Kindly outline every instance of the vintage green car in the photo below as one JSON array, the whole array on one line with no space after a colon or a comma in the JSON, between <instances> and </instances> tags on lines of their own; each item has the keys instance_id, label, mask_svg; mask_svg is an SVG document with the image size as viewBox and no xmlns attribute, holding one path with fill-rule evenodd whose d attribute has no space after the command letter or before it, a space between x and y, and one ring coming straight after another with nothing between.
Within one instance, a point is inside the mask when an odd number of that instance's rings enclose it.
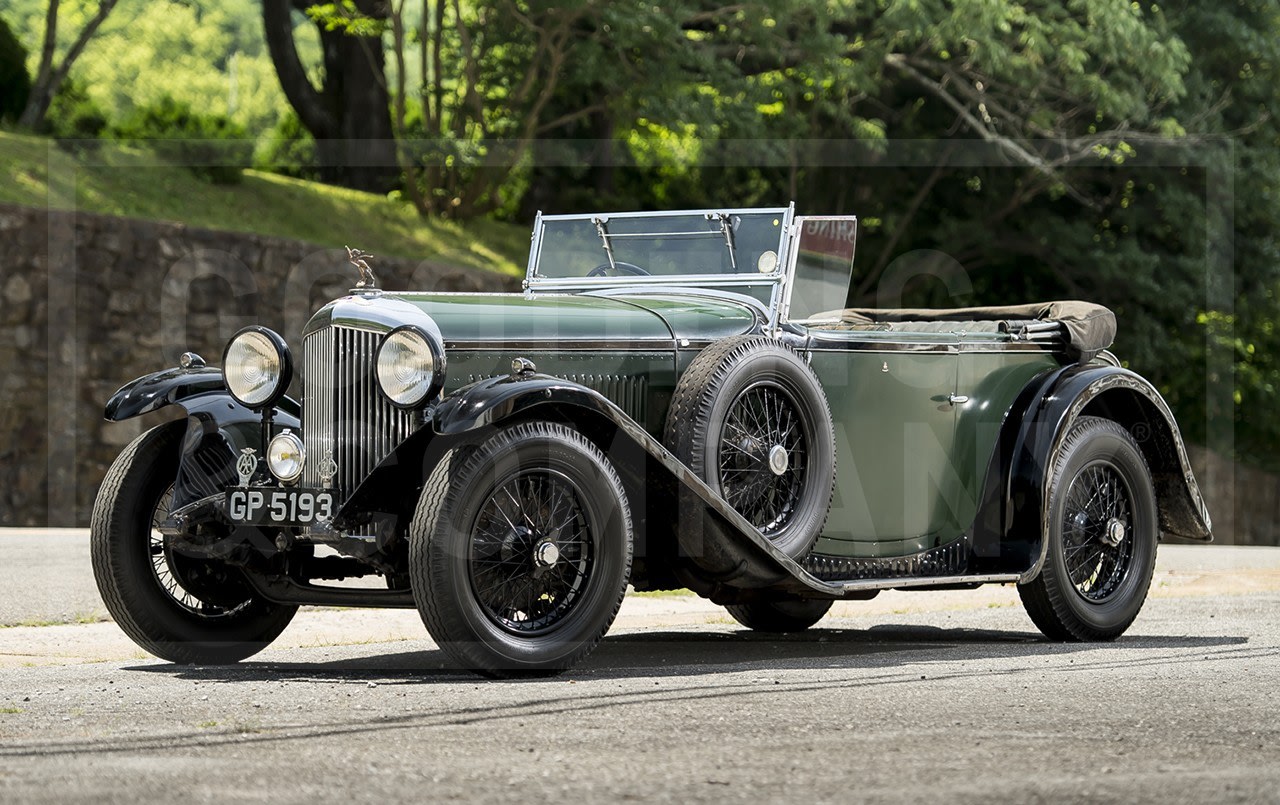
<instances>
[{"instance_id":1,"label":"vintage green car","mask_svg":"<svg viewBox=\"0 0 1280 805\"><path fill-rule=\"evenodd\" d=\"M1016 582L1032 620L1051 639L1104 641L1125 632L1145 600L1161 533L1209 541L1211 525L1171 412L1154 388L1106 352L1116 329L1110 310L1079 302L942 310L843 309L853 264L856 220L847 216L798 217L792 207L538 216L522 294L398 293L380 289L359 252L360 285L315 313L300 338L301 358L272 330L249 326L229 341L219 370L188 352L177 367L132 381L109 400L105 416L116 421L174 404L188 416L145 432L122 452L101 486L92 520L93 565L105 603L121 627L146 650L177 663L232 662L272 642L301 604L417 608L434 640L464 667L495 676L556 672L581 660L606 634L627 591L686 587L722 605L745 627L767 631L800 630L815 624L837 599L868 599L883 589L973 587ZM294 382L302 402L285 395Z\"/></svg>"}]
</instances>

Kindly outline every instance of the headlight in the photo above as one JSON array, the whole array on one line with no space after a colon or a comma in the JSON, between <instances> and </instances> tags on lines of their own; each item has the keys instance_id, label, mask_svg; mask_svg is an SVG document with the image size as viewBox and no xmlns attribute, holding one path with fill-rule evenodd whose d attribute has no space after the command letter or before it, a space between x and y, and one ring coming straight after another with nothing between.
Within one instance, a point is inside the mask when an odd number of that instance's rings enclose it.
<instances>
[{"instance_id":1,"label":"headlight","mask_svg":"<svg viewBox=\"0 0 1280 805\"><path fill-rule=\"evenodd\" d=\"M290 352L282 337L269 329L255 326L240 331L229 342L223 357L223 371L228 390L235 399L247 408L258 410L273 404L284 394L292 378L292 362Z\"/></svg>"},{"instance_id":2,"label":"headlight","mask_svg":"<svg viewBox=\"0 0 1280 805\"><path fill-rule=\"evenodd\" d=\"M445 365L443 349L439 341L418 327L410 325L395 329L385 337L379 347L376 360L378 384L383 394L394 404L403 408L416 408L438 393L443 386Z\"/></svg>"},{"instance_id":3,"label":"headlight","mask_svg":"<svg viewBox=\"0 0 1280 805\"><path fill-rule=\"evenodd\" d=\"M269 469L281 481L290 482L296 479L301 475L305 462L305 448L300 438L290 431L286 430L272 438L268 448L267 457Z\"/></svg>"}]
</instances>

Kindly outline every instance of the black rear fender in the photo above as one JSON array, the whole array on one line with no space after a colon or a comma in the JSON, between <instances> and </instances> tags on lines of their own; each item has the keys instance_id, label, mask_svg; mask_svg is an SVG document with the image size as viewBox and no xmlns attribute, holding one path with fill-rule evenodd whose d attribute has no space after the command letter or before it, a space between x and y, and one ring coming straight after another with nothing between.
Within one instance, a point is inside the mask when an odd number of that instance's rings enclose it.
<instances>
[{"instance_id":1,"label":"black rear fender","mask_svg":"<svg viewBox=\"0 0 1280 805\"><path fill-rule=\"evenodd\" d=\"M1139 375L1116 366L1071 366L1041 377L1024 391L1007 416L990 465L974 533L975 570L985 573L1020 573L1024 582L1038 574L1048 545L1048 520L1046 514L1053 468L1068 433L1079 416L1096 416L1114 420L1132 433L1151 470L1157 497L1161 532L1204 542L1212 541L1210 517L1193 474L1176 421L1157 389Z\"/></svg>"}]
</instances>

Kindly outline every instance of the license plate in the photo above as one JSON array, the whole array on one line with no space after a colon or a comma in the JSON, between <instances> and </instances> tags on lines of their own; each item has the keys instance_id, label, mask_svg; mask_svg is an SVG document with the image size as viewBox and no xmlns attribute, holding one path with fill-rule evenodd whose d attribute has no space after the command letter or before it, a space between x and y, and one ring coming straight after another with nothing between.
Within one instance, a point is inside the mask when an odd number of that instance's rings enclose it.
<instances>
[{"instance_id":1,"label":"license plate","mask_svg":"<svg viewBox=\"0 0 1280 805\"><path fill-rule=\"evenodd\" d=\"M329 520L333 515L336 508L334 494L330 491L299 489L233 487L226 490L225 499L226 513L234 523L256 525L282 525L305 526Z\"/></svg>"}]
</instances>

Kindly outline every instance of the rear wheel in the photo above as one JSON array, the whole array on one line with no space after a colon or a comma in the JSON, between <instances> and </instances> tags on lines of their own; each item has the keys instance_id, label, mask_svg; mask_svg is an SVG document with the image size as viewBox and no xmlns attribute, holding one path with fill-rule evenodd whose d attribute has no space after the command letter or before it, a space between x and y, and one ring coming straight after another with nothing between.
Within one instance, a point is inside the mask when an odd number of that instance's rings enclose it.
<instances>
[{"instance_id":1,"label":"rear wheel","mask_svg":"<svg viewBox=\"0 0 1280 805\"><path fill-rule=\"evenodd\" d=\"M758 601L745 604L726 606L727 612L743 626L756 631L775 633L796 632L805 630L819 622L831 608L833 601L821 599L805 599L782 601Z\"/></svg>"},{"instance_id":2,"label":"rear wheel","mask_svg":"<svg viewBox=\"0 0 1280 805\"><path fill-rule=\"evenodd\" d=\"M1071 428L1054 469L1050 490L1048 543L1044 565L1036 578L1018 588L1029 617L1046 636L1060 640L1112 640L1124 632L1136 617L1145 600L1154 568L1158 538L1157 505L1150 472L1140 449L1127 430L1111 420L1082 416Z\"/></svg>"},{"instance_id":3,"label":"rear wheel","mask_svg":"<svg viewBox=\"0 0 1280 805\"><path fill-rule=\"evenodd\" d=\"M150 429L128 445L111 467L96 498L91 527L92 563L98 587L109 612L125 633L148 652L171 662L213 664L236 662L262 650L284 630L297 608L270 603L252 592L238 570L218 561L179 553L157 527L168 515L186 421L182 420Z\"/></svg>"},{"instance_id":4,"label":"rear wheel","mask_svg":"<svg viewBox=\"0 0 1280 805\"><path fill-rule=\"evenodd\" d=\"M465 667L490 676L546 674L565 670L584 658L604 636L619 609L629 577L632 553L631 522L622 483L604 455L587 438L559 424L535 423L512 426L474 447L461 448L432 475L424 489L411 529L410 550L411 586L423 620L437 644Z\"/></svg>"}]
</instances>

